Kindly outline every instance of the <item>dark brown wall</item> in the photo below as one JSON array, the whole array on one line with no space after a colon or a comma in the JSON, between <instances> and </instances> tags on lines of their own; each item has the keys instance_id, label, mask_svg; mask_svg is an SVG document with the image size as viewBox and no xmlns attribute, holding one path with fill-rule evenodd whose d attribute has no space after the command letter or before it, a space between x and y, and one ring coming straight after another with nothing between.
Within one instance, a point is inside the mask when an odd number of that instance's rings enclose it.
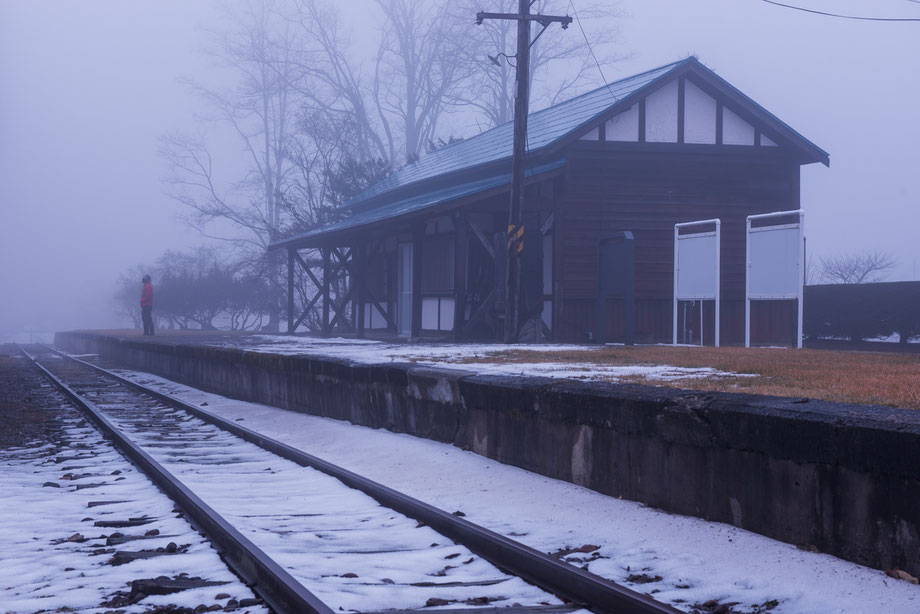
<instances>
[{"instance_id":1,"label":"dark brown wall","mask_svg":"<svg viewBox=\"0 0 920 614\"><path fill-rule=\"evenodd\" d=\"M617 231L632 230L636 241L636 337L638 342L667 342L671 341L673 280L673 228L675 223L714 218L722 219L722 344L744 343L744 317L745 219L747 215L799 208L799 163L781 156L778 150L754 154L728 149L714 155L636 149L628 151L603 143L576 143L567 154L568 161L564 197L556 207L557 226L555 272L557 283L556 339L562 341L585 341L585 332L594 330L598 240ZM769 326L751 331L753 342L788 342L793 333L784 329L796 324L788 303L760 304L758 313L767 313ZM608 327L611 341L622 326L621 309L611 304Z\"/></svg>"}]
</instances>

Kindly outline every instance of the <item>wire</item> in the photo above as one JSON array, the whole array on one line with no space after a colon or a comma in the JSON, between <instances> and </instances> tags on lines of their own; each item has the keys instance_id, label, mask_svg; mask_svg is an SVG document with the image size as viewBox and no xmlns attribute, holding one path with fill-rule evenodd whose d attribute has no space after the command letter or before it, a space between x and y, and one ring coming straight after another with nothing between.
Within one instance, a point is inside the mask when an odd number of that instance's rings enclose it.
<instances>
[{"instance_id":1,"label":"wire","mask_svg":"<svg viewBox=\"0 0 920 614\"><path fill-rule=\"evenodd\" d=\"M576 21L583 36L587 47L596 65L608 91L613 97L615 101L619 101L619 97L613 92L608 81L607 81L602 68L598 60L582 25L582 23L575 7L573 0L569 0L569 3Z\"/></svg>"},{"instance_id":2,"label":"wire","mask_svg":"<svg viewBox=\"0 0 920 614\"><path fill-rule=\"evenodd\" d=\"M920 22L920 18L891 18L871 17L847 15L827 12L781 3L774 0L762 0L763 2L774 5L786 8L814 14L839 18L854 20L869 21L892 22ZM920 3L918 0L910 0L908 1Z\"/></svg>"}]
</instances>

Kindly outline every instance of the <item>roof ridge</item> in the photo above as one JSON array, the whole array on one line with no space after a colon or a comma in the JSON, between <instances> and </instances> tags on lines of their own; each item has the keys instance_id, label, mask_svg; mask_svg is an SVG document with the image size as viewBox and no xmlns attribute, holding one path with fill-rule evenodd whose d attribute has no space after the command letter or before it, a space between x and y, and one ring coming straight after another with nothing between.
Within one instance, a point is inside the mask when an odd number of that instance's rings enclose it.
<instances>
[{"instance_id":1,"label":"roof ridge","mask_svg":"<svg viewBox=\"0 0 920 614\"><path fill-rule=\"evenodd\" d=\"M683 59L666 64L632 75L625 77L588 91L553 105L544 108L534 112L534 114L579 100L579 99L613 87L618 84L631 80L637 79L646 75L666 69L671 69L683 64L693 61L700 62L694 54Z\"/></svg>"},{"instance_id":2,"label":"roof ridge","mask_svg":"<svg viewBox=\"0 0 920 614\"><path fill-rule=\"evenodd\" d=\"M344 202L341 207L349 207L375 198L391 191L387 190L361 198L365 194L381 183L408 169L415 167L426 160L430 160L432 155L438 157L447 155L459 146L468 147L470 142L485 136L499 129L504 128L513 123L513 119L492 127L484 131L437 149L398 169L392 174ZM599 91L608 90L618 84L637 79L655 72L670 70L684 64L699 61L695 54L685 58L625 77L560 102L529 113L530 118L559 107L573 103L591 95L596 95ZM395 186L391 189L396 189L401 186Z\"/></svg>"}]
</instances>

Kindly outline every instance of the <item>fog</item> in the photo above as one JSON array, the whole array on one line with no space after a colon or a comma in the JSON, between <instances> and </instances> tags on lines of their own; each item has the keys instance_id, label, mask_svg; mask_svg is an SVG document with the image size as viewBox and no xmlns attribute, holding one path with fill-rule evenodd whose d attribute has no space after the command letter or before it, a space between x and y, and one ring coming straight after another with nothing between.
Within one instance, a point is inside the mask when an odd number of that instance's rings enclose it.
<instances>
[{"instance_id":1,"label":"fog","mask_svg":"<svg viewBox=\"0 0 920 614\"><path fill-rule=\"evenodd\" d=\"M173 0L56 2L0 0L0 341L38 331L124 326L113 305L116 280L132 265L154 262L164 251L212 242L178 220L184 208L164 194L164 162L157 154L159 137L175 130L213 129L199 119L208 110L179 78L213 82L225 78L200 51L207 41L206 27L220 28L218 4L202 1ZM900 262L889 279L920 279L920 254L916 238L919 221L920 70L920 24L842 20L792 11L755 0L623 0L610 26L619 29L617 50L631 57L604 69L608 82L692 54L831 155L831 168L813 164L802 169L802 194L809 254L815 257L874 249L886 250ZM903 0L798 0L801 6L864 15L920 18L920 4ZM377 26L366 2L340 0L354 28L372 38ZM217 141L231 166L243 158L238 145L220 134ZM473 133L474 124L454 116L454 128L465 137ZM543 36L582 36L575 26L564 32L556 29ZM481 0L482 10L491 10L489 0Z\"/></svg>"}]
</instances>

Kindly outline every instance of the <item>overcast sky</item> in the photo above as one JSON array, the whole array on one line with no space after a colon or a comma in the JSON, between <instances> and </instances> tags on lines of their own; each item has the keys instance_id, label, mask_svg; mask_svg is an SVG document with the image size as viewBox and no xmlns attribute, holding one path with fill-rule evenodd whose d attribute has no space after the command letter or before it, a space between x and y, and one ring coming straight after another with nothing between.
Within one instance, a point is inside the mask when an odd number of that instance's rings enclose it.
<instances>
[{"instance_id":1,"label":"overcast sky","mask_svg":"<svg viewBox=\"0 0 920 614\"><path fill-rule=\"evenodd\" d=\"M160 181L164 169L156 154L158 138L167 131L192 128L201 106L178 81L178 77L206 78L211 67L199 53L205 37L199 25L213 25L217 12L213 3L203 0L0 1L0 340L17 331L118 325L111 300L117 276L131 265L152 262L165 250L191 247L202 239L176 220L180 207L165 196ZM605 70L610 81L696 53L709 67L831 154L831 169L815 164L803 169L803 198L810 255L885 248L902 263L892 279L920 279L920 249L917 237L920 220L920 69L920 23L890 23L840 20L791 11L753 0L625 0L619 3L624 15L616 21L623 50L633 57ZM797 0L810 8L877 16L920 17L920 4L906 0ZM582 36L575 28L553 36ZM368 13L355 10L354 20ZM576 9L587 0L574 0Z\"/></svg>"}]
</instances>

